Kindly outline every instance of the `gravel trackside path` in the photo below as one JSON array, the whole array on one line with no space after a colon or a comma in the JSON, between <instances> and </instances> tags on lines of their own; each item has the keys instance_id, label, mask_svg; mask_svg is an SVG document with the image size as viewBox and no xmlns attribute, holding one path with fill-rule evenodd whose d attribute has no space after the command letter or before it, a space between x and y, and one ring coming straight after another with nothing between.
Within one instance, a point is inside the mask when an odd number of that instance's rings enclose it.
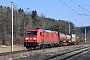
<instances>
[{"instance_id":1,"label":"gravel trackside path","mask_svg":"<svg viewBox=\"0 0 90 60\"><path fill-rule=\"evenodd\" d=\"M0 53L9 52L11 52L11 46L9 46L1 45L0 48ZM15 46L14 44L13 48L15 48L12 50L17 51L22 50L26 50L26 48L22 46Z\"/></svg>"}]
</instances>

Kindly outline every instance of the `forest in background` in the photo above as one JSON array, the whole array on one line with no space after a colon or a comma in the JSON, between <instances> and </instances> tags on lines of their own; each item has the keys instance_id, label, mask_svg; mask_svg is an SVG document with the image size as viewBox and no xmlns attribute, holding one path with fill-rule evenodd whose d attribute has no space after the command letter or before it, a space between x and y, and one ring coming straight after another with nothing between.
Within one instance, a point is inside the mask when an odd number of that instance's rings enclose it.
<instances>
[{"instance_id":1,"label":"forest in background","mask_svg":"<svg viewBox=\"0 0 90 60\"><path fill-rule=\"evenodd\" d=\"M86 27L76 27L72 22L64 20L56 20L52 18L47 18L44 14L40 13L42 14L39 16L36 10L30 11L26 13L22 8L16 9L18 8L14 7L14 45L23 44L25 30L28 29L32 29L39 28L53 30L63 33L67 34L69 33L68 29L69 31L69 25L70 23L71 33L71 34L74 33L78 35L81 39L81 42L85 41L83 40L84 38L84 28ZM1 4L0 9L0 44L3 45L1 44L6 45L11 45L11 21L12 23L11 16L12 12L11 14L11 9L10 7L2 6ZM90 38L89 38L90 36L90 26L87 26L87 35L88 37L89 36L88 38L87 36L88 41L89 41Z\"/></svg>"}]
</instances>

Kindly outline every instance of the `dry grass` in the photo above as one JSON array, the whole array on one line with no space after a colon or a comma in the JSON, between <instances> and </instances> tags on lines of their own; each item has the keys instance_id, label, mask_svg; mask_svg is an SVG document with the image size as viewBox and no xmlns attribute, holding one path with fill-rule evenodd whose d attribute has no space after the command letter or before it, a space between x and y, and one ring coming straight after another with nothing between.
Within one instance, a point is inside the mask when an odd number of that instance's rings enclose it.
<instances>
[{"instance_id":1,"label":"dry grass","mask_svg":"<svg viewBox=\"0 0 90 60\"><path fill-rule=\"evenodd\" d=\"M1 45L0 48L0 53L9 52L11 52L11 46L9 46ZM14 44L13 49L14 51L25 50L26 50L26 48L22 46L15 46Z\"/></svg>"}]
</instances>

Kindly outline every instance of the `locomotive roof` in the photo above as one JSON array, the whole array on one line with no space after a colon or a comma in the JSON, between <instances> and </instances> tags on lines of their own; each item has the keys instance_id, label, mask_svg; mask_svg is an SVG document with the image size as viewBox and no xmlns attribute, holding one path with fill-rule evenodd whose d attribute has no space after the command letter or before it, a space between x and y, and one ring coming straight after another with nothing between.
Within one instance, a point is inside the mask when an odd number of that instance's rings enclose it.
<instances>
[{"instance_id":1,"label":"locomotive roof","mask_svg":"<svg viewBox=\"0 0 90 60\"><path fill-rule=\"evenodd\" d=\"M42 29L43 32L47 32L56 33L57 31L48 30L44 30ZM29 30L25 30L28 31L38 31L40 29L27 29Z\"/></svg>"},{"instance_id":2,"label":"locomotive roof","mask_svg":"<svg viewBox=\"0 0 90 60\"><path fill-rule=\"evenodd\" d=\"M50 32L55 33L57 31L46 30L42 30L45 32Z\"/></svg>"}]
</instances>

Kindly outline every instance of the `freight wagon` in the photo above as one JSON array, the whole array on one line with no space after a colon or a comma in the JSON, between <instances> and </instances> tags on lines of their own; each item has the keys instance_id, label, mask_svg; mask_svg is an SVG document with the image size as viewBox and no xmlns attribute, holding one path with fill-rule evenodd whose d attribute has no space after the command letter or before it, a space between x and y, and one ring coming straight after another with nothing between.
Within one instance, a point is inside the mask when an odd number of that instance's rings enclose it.
<instances>
[{"instance_id":1,"label":"freight wagon","mask_svg":"<svg viewBox=\"0 0 90 60\"><path fill-rule=\"evenodd\" d=\"M76 40L77 39L75 34L69 35L64 34L56 31L47 30L39 29L35 29L33 30L26 30L26 31L24 39L24 46L27 48L31 48L31 47L35 49L37 47L43 48L46 47L54 47L58 46L67 45L73 44L80 41ZM78 39L79 39L79 38L78 37Z\"/></svg>"}]
</instances>

